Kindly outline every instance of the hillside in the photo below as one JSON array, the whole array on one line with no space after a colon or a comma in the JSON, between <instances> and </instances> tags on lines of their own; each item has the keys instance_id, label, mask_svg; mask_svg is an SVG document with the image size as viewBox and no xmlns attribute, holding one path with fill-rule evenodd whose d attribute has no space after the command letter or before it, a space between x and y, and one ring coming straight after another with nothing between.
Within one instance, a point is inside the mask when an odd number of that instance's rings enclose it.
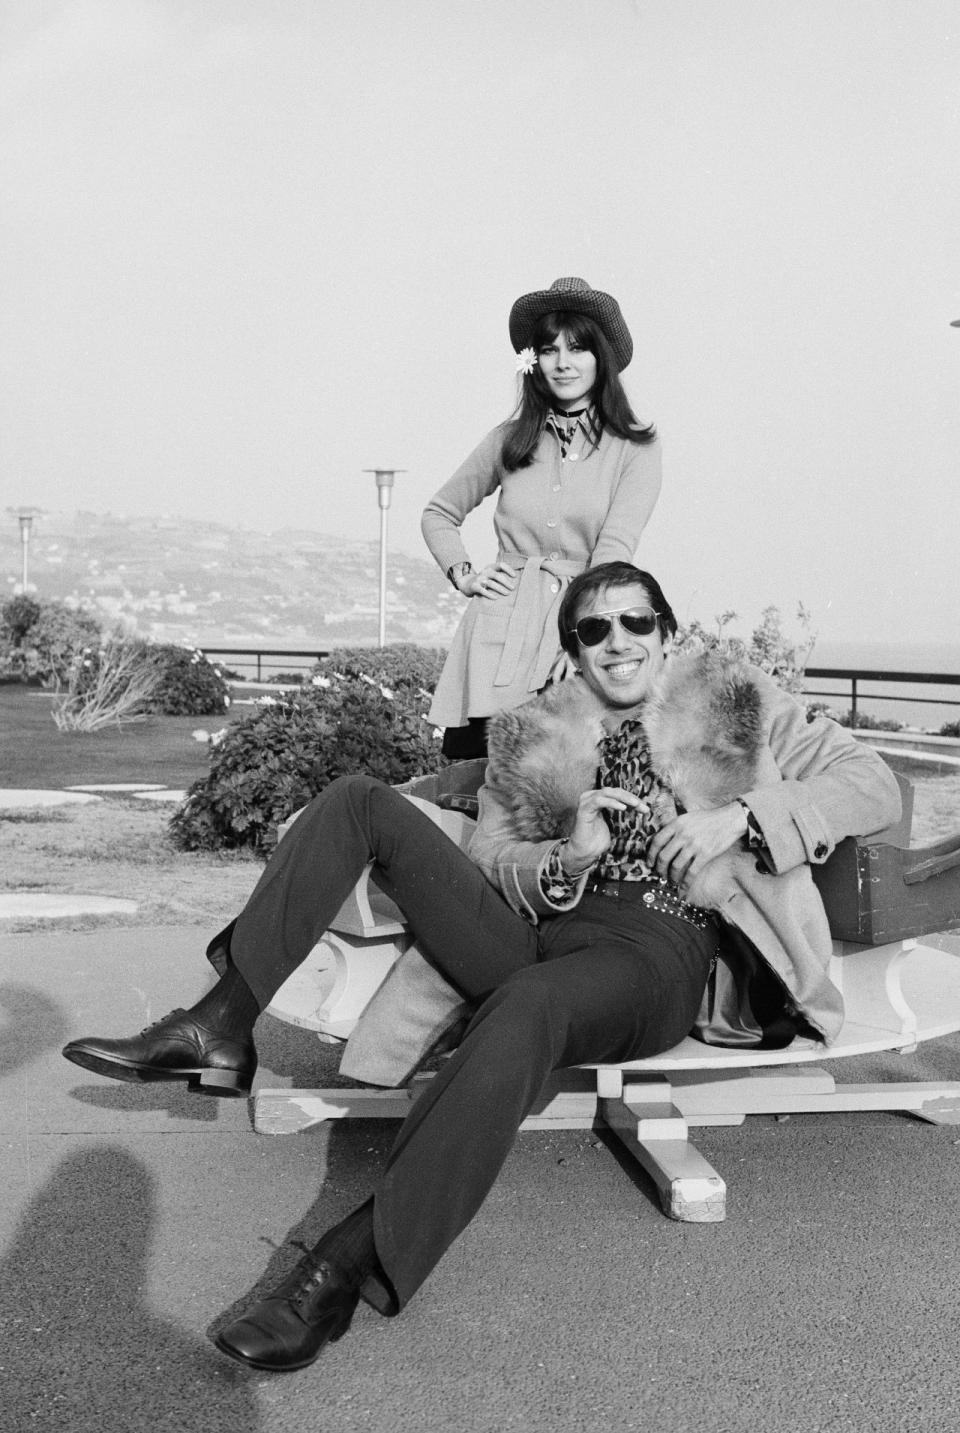
<instances>
[{"instance_id":1,"label":"hillside","mask_svg":"<svg viewBox=\"0 0 960 1433\"><path fill-rule=\"evenodd\" d=\"M105 621L123 621L150 638L212 646L219 644L294 648L376 641L378 633L379 544L355 541L309 531L287 529L269 533L170 516L148 518L80 513L45 513L36 519L29 547L29 587L39 595L84 605ZM431 560L390 552L388 561L387 638L447 645L463 604ZM17 521L10 515L0 527L0 578L7 593L20 581L22 560Z\"/></svg>"}]
</instances>

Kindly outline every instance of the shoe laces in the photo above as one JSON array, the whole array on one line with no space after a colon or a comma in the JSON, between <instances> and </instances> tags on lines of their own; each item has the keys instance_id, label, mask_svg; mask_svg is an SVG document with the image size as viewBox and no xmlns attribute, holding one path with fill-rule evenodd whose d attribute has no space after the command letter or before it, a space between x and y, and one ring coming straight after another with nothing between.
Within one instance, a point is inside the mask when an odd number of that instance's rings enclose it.
<instances>
[{"instance_id":1,"label":"shoe laces","mask_svg":"<svg viewBox=\"0 0 960 1433\"><path fill-rule=\"evenodd\" d=\"M159 1019L147 1025L140 1033L144 1035L175 1018L186 1014L185 1010L178 1007Z\"/></svg>"},{"instance_id":2,"label":"shoe laces","mask_svg":"<svg viewBox=\"0 0 960 1433\"><path fill-rule=\"evenodd\" d=\"M308 1249L305 1256L291 1272L286 1282L287 1286L285 1297L297 1304L303 1304L332 1275L336 1274L336 1269L324 1259L318 1258Z\"/></svg>"}]
</instances>

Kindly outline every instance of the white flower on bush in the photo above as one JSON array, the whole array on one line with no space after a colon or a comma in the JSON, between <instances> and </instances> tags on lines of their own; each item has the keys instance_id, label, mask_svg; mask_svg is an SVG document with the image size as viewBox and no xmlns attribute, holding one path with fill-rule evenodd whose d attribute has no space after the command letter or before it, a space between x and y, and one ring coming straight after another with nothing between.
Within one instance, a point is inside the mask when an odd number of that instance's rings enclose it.
<instances>
[{"instance_id":1,"label":"white flower on bush","mask_svg":"<svg viewBox=\"0 0 960 1433\"><path fill-rule=\"evenodd\" d=\"M209 734L209 742L211 746L217 746L223 741L229 731L229 727L224 727L216 732Z\"/></svg>"},{"instance_id":2,"label":"white flower on bush","mask_svg":"<svg viewBox=\"0 0 960 1433\"><path fill-rule=\"evenodd\" d=\"M195 729L191 734L192 738L198 742L207 743L213 742L211 733L204 729Z\"/></svg>"},{"instance_id":3,"label":"white flower on bush","mask_svg":"<svg viewBox=\"0 0 960 1433\"><path fill-rule=\"evenodd\" d=\"M311 685L319 688L328 689L332 687L332 681L327 677L320 675L316 675L311 680Z\"/></svg>"},{"instance_id":4,"label":"white flower on bush","mask_svg":"<svg viewBox=\"0 0 960 1433\"><path fill-rule=\"evenodd\" d=\"M388 700L394 700L394 693L387 687L365 674L361 672L360 680L374 687L378 688L384 698Z\"/></svg>"}]
</instances>

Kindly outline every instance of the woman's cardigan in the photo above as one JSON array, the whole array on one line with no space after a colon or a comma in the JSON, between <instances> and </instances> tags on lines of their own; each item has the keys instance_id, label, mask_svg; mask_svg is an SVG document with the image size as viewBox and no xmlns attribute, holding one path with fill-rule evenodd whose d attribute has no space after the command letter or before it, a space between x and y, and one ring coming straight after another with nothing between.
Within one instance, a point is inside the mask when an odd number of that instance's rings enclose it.
<instances>
[{"instance_id":1,"label":"woman's cardigan","mask_svg":"<svg viewBox=\"0 0 960 1433\"><path fill-rule=\"evenodd\" d=\"M466 721L519 705L543 686L559 650L556 619L563 592L572 577L588 567L615 560L632 561L641 535L655 505L661 487L661 451L658 439L642 445L604 432L596 449L580 430L564 458L556 429L548 422L529 466L507 474L500 460L506 425L493 429L426 507L421 527L429 549L443 571L467 559L459 528L470 511L499 489L494 521L499 560L513 568L519 579L513 591L500 599L472 598L457 629L433 699L429 719L441 727L466 725Z\"/></svg>"}]
</instances>

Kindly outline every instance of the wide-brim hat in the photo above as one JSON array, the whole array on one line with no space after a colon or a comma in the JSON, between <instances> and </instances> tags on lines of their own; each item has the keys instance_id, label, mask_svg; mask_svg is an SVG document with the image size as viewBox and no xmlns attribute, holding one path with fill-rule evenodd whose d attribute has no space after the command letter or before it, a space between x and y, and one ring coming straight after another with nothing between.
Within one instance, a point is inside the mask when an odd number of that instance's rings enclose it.
<instances>
[{"instance_id":1,"label":"wide-brim hat","mask_svg":"<svg viewBox=\"0 0 960 1433\"><path fill-rule=\"evenodd\" d=\"M617 301L610 295L594 289L581 277L558 278L549 288L524 295L513 304L509 317L510 338L516 351L531 346L536 321L545 313L566 311L587 315L599 325L611 347L619 373L632 361L633 342Z\"/></svg>"}]
</instances>

